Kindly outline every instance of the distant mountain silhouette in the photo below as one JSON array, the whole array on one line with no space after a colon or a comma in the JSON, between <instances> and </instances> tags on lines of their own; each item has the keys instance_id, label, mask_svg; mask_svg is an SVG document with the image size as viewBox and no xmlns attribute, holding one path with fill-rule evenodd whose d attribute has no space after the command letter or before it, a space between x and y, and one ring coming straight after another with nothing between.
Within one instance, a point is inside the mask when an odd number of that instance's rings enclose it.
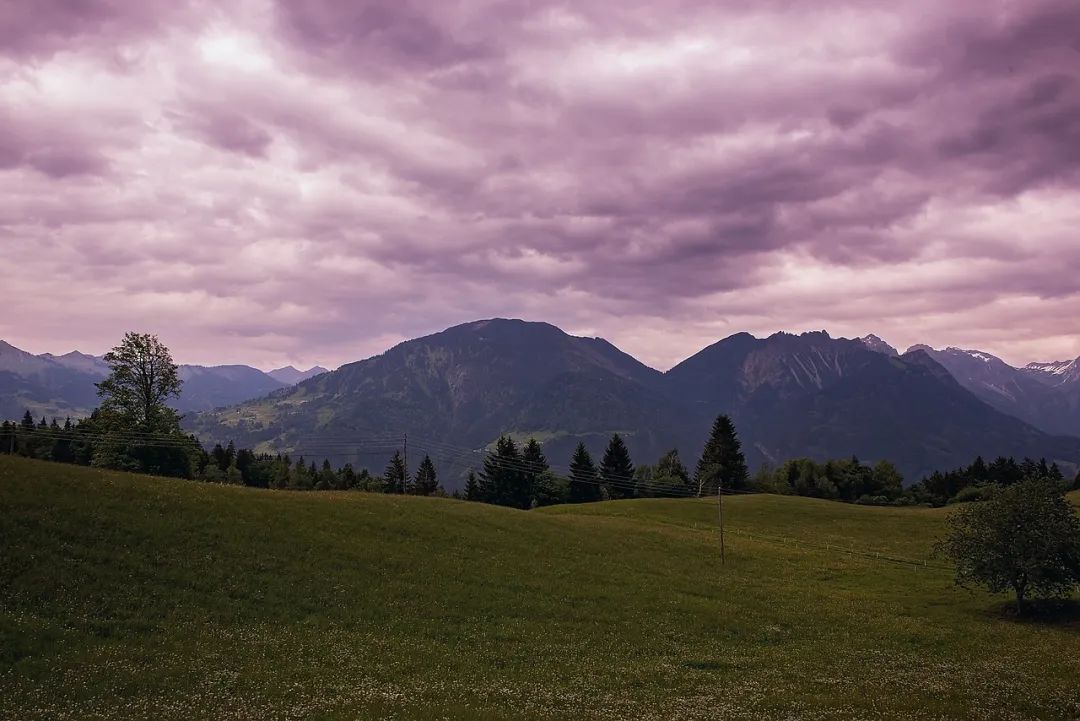
<instances>
[{"instance_id":1,"label":"distant mountain silhouette","mask_svg":"<svg viewBox=\"0 0 1080 721\"><path fill-rule=\"evenodd\" d=\"M567 455L580 440L599 453L613 432L625 432L632 447L651 456L689 424L681 408L663 392L663 376L601 339L574 337L549 324L497 319L459 325L437 334L401 343L379 356L346 365L263 399L193 419L190 427L210 439L234 439L239 443L314 455L328 437L360 450L370 446L370 437L409 432L413 447L437 454L436 444L451 444L459 450L481 448L505 432L542 439L553 460Z\"/></svg>"},{"instance_id":2,"label":"distant mountain silhouette","mask_svg":"<svg viewBox=\"0 0 1080 721\"><path fill-rule=\"evenodd\" d=\"M1043 455L1072 463L1079 459L1080 439L1055 438L988 406L958 384L951 374L927 354L919 350L897 357L868 349L863 341L830 338L826 332L793 335L782 333L760 340L741 333L709 347L667 372L674 395L708 407L721 407L734 416L744 436L762 458L773 462L796 456L823 458L857 455L864 460L893 459L910 481L934 469L954 467L979 454Z\"/></svg>"},{"instance_id":3,"label":"distant mountain silhouette","mask_svg":"<svg viewBox=\"0 0 1080 721\"><path fill-rule=\"evenodd\" d=\"M37 417L79 418L87 415L99 404L95 384L108 374L108 366L101 358L76 351L62 355L45 354L33 355L0 340L0 418L19 419L27 409ZM261 397L288 385L256 369L244 365L211 366L180 365L177 372L184 383L180 397L171 403L177 410L186 413L233 405L252 398Z\"/></svg>"},{"instance_id":4,"label":"distant mountain silhouette","mask_svg":"<svg viewBox=\"0 0 1080 721\"><path fill-rule=\"evenodd\" d=\"M752 465L806 455L819 459L856 455L868 461L886 458L895 461L910 482L933 469L956 467L979 455L1043 456L1069 464L1080 462L1080 439L1050 436L983 403L924 351L897 356L869 349L863 340L832 339L827 333L778 334L762 340L742 332L706 348L664 374L647 367L602 339L574 337L547 323L495 319L459 325L437 334L402 343L381 355L340 368L264 398L191 419L191 427L206 440L234 440L240 444L313 455L330 448L341 454L356 450L355 461L379 468L386 458L365 461L362 455L387 435L409 433L411 447L445 457L461 468L477 461L462 449L483 448L504 432L541 439L550 458L563 467L572 447L582 440L598 454L612 432L621 432L639 462L653 462L663 449L677 445L688 460L699 452L713 416L723 411L735 417Z\"/></svg>"},{"instance_id":5,"label":"distant mountain silhouette","mask_svg":"<svg viewBox=\"0 0 1080 721\"><path fill-rule=\"evenodd\" d=\"M1032 364L1025 368L1015 368L988 352L950 347L938 351L924 344L911 347L910 351L921 350L945 367L960 384L989 405L1003 412L1021 419L1046 432L1080 436L1080 383L1070 381L1068 363L1048 364Z\"/></svg>"},{"instance_id":6,"label":"distant mountain silhouette","mask_svg":"<svg viewBox=\"0 0 1080 721\"><path fill-rule=\"evenodd\" d=\"M319 366L315 366L304 371L300 370L290 365L269 371L267 375L287 385L295 385L300 382L321 374L328 372L328 369Z\"/></svg>"}]
</instances>

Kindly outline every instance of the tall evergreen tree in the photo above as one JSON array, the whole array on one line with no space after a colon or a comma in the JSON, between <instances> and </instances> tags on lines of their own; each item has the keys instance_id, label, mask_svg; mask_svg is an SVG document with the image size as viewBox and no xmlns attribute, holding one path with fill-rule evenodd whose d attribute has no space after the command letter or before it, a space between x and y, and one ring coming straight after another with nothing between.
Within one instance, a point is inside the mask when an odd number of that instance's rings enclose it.
<instances>
[{"instance_id":1,"label":"tall evergreen tree","mask_svg":"<svg viewBox=\"0 0 1080 721\"><path fill-rule=\"evenodd\" d=\"M0 425L0 453L9 454L14 453L16 434L16 425L5 420Z\"/></svg>"},{"instance_id":2,"label":"tall evergreen tree","mask_svg":"<svg viewBox=\"0 0 1080 721\"><path fill-rule=\"evenodd\" d=\"M525 492L528 497L528 505L538 505L538 493L540 489L542 475L549 471L550 467L540 443L531 437L522 451L522 458L525 469L525 484L527 488Z\"/></svg>"},{"instance_id":3,"label":"tall evergreen tree","mask_svg":"<svg viewBox=\"0 0 1080 721\"><path fill-rule=\"evenodd\" d=\"M322 467L318 474L315 486L316 490L331 490L336 488L338 484L338 477L331 465L328 459L324 459Z\"/></svg>"},{"instance_id":4,"label":"tall evergreen tree","mask_svg":"<svg viewBox=\"0 0 1080 721\"><path fill-rule=\"evenodd\" d=\"M579 443L574 452L570 465L570 478L567 493L567 502L572 503L581 503L602 500L602 494L598 473L591 457L583 443Z\"/></svg>"},{"instance_id":5,"label":"tall evergreen tree","mask_svg":"<svg viewBox=\"0 0 1080 721\"><path fill-rule=\"evenodd\" d=\"M620 435L616 433L611 438L602 459L600 469L600 476L609 498L616 499L634 497L633 482L634 467L628 449Z\"/></svg>"},{"instance_id":6,"label":"tall evergreen tree","mask_svg":"<svg viewBox=\"0 0 1080 721\"><path fill-rule=\"evenodd\" d=\"M21 424L22 429L27 430L34 430L35 426L35 422L31 413L29 410L26 410L22 419Z\"/></svg>"},{"instance_id":7,"label":"tall evergreen tree","mask_svg":"<svg viewBox=\"0 0 1080 721\"><path fill-rule=\"evenodd\" d=\"M351 463L346 463L341 472L341 485L342 489L351 490L357 487L357 476Z\"/></svg>"},{"instance_id":8,"label":"tall evergreen tree","mask_svg":"<svg viewBox=\"0 0 1080 721\"><path fill-rule=\"evenodd\" d=\"M698 496L715 494L720 486L728 490L744 489L748 486L749 473L734 424L727 415L721 415L714 421L709 438L698 462L695 474Z\"/></svg>"},{"instance_id":9,"label":"tall evergreen tree","mask_svg":"<svg viewBox=\"0 0 1080 721\"><path fill-rule=\"evenodd\" d=\"M228 457L225 450L220 443L216 443L210 453L211 458L218 469L224 472L230 464Z\"/></svg>"},{"instance_id":10,"label":"tall evergreen tree","mask_svg":"<svg viewBox=\"0 0 1080 721\"><path fill-rule=\"evenodd\" d=\"M480 486L475 473L471 469L468 474L464 492L464 499L470 501L477 501L481 500L480 495L481 495Z\"/></svg>"},{"instance_id":11,"label":"tall evergreen tree","mask_svg":"<svg viewBox=\"0 0 1080 721\"><path fill-rule=\"evenodd\" d=\"M292 476L292 487L303 490L309 489L313 486L314 482L309 472L308 467L303 456L300 456L297 461Z\"/></svg>"},{"instance_id":12,"label":"tall evergreen tree","mask_svg":"<svg viewBox=\"0 0 1080 721\"><path fill-rule=\"evenodd\" d=\"M439 484L435 467L429 456L425 455L418 468L413 485L413 491L416 495L427 496L434 494L438 490Z\"/></svg>"},{"instance_id":13,"label":"tall evergreen tree","mask_svg":"<svg viewBox=\"0 0 1080 721\"><path fill-rule=\"evenodd\" d=\"M480 500L484 502L527 509L530 501L527 476L520 451L511 437L502 435L496 443L495 450L487 453L484 460L483 468L479 476L479 490Z\"/></svg>"},{"instance_id":14,"label":"tall evergreen tree","mask_svg":"<svg viewBox=\"0 0 1080 721\"><path fill-rule=\"evenodd\" d=\"M386 468L383 475L383 491L386 493L405 493L407 483L406 472L403 458L400 451L395 451Z\"/></svg>"}]
</instances>

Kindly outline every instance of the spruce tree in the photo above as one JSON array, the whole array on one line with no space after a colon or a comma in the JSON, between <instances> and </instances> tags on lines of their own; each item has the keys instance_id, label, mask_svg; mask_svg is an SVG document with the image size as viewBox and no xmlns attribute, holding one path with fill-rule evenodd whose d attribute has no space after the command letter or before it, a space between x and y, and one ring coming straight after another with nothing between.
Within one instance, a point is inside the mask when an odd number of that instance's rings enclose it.
<instances>
[{"instance_id":1,"label":"spruce tree","mask_svg":"<svg viewBox=\"0 0 1080 721\"><path fill-rule=\"evenodd\" d=\"M537 504L537 498L542 475L550 470L550 466L543 452L541 444L531 437L522 452L522 458L525 469L525 476L526 494L528 498L528 505Z\"/></svg>"},{"instance_id":2,"label":"spruce tree","mask_svg":"<svg viewBox=\"0 0 1080 721\"><path fill-rule=\"evenodd\" d=\"M429 456L425 455L418 468L413 485L413 491L416 495L427 496L435 494L439 487L436 470Z\"/></svg>"},{"instance_id":3,"label":"spruce tree","mask_svg":"<svg viewBox=\"0 0 1080 721\"><path fill-rule=\"evenodd\" d=\"M567 494L567 502L572 503L581 503L602 500L602 494L597 471L591 457L583 443L579 443L573 455L570 465L570 479Z\"/></svg>"},{"instance_id":4,"label":"spruce tree","mask_svg":"<svg viewBox=\"0 0 1080 721\"><path fill-rule=\"evenodd\" d=\"M350 490L354 489L357 485L357 476L351 463L346 463L341 472L341 485L343 489Z\"/></svg>"},{"instance_id":5,"label":"spruce tree","mask_svg":"<svg viewBox=\"0 0 1080 721\"><path fill-rule=\"evenodd\" d=\"M219 442L211 450L210 455L218 469L224 472L230 464L224 448L223 448Z\"/></svg>"},{"instance_id":6,"label":"spruce tree","mask_svg":"<svg viewBox=\"0 0 1080 721\"><path fill-rule=\"evenodd\" d=\"M628 449L620 435L616 433L612 436L603 456L600 468L600 477L608 494L609 498L618 499L634 497L633 480L634 469Z\"/></svg>"},{"instance_id":7,"label":"spruce tree","mask_svg":"<svg viewBox=\"0 0 1080 721\"><path fill-rule=\"evenodd\" d=\"M475 473L470 470L467 477L467 481L465 486L464 499L470 501L480 501L480 487Z\"/></svg>"},{"instance_id":8,"label":"spruce tree","mask_svg":"<svg viewBox=\"0 0 1080 721\"><path fill-rule=\"evenodd\" d=\"M31 413L29 410L26 410L22 419L21 425L24 430L33 430L35 427L35 422Z\"/></svg>"},{"instance_id":9,"label":"spruce tree","mask_svg":"<svg viewBox=\"0 0 1080 721\"><path fill-rule=\"evenodd\" d=\"M315 486L316 490L332 490L336 488L338 484L338 478L328 459L324 459L322 467L318 474L317 481Z\"/></svg>"},{"instance_id":10,"label":"spruce tree","mask_svg":"<svg viewBox=\"0 0 1080 721\"><path fill-rule=\"evenodd\" d=\"M15 429L15 425L5 420L0 425L0 453L9 454L14 452Z\"/></svg>"},{"instance_id":11,"label":"spruce tree","mask_svg":"<svg viewBox=\"0 0 1080 721\"><path fill-rule=\"evenodd\" d=\"M500 436L493 451L487 453L479 479L480 500L484 502L527 509L530 501L527 479L521 454L512 438L508 436Z\"/></svg>"},{"instance_id":12,"label":"spruce tree","mask_svg":"<svg viewBox=\"0 0 1080 721\"><path fill-rule=\"evenodd\" d=\"M698 496L715 494L720 487L729 490L738 490L747 488L749 473L734 424L727 415L720 415L714 422L709 439L698 462L695 474Z\"/></svg>"},{"instance_id":13,"label":"spruce tree","mask_svg":"<svg viewBox=\"0 0 1080 721\"><path fill-rule=\"evenodd\" d=\"M406 472L403 458L400 451L395 451L384 472L383 477L383 492L388 493L406 493Z\"/></svg>"}]
</instances>

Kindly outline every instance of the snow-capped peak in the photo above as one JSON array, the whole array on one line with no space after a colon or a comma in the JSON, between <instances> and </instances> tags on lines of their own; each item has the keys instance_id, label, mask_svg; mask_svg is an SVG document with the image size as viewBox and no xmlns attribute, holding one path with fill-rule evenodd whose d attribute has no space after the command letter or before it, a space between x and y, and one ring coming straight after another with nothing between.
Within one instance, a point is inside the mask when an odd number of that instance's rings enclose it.
<instances>
[{"instance_id":1,"label":"snow-capped peak","mask_svg":"<svg viewBox=\"0 0 1080 721\"><path fill-rule=\"evenodd\" d=\"M963 353L970 357L989 363L997 359L996 357L981 351L951 347L947 350Z\"/></svg>"},{"instance_id":2,"label":"snow-capped peak","mask_svg":"<svg viewBox=\"0 0 1080 721\"><path fill-rule=\"evenodd\" d=\"M1078 360L1050 362L1033 362L1024 367L1030 370L1036 371L1058 376L1068 375L1077 365Z\"/></svg>"},{"instance_id":3,"label":"snow-capped peak","mask_svg":"<svg viewBox=\"0 0 1080 721\"><path fill-rule=\"evenodd\" d=\"M898 355L897 349L892 346L875 334L869 334L858 339L867 349L888 355L894 356Z\"/></svg>"}]
</instances>

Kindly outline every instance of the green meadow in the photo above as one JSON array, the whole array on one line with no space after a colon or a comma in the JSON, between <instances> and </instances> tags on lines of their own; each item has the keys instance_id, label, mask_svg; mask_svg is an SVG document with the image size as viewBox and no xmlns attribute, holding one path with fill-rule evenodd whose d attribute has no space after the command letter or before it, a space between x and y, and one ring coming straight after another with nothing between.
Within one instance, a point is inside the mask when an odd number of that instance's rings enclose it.
<instances>
[{"instance_id":1,"label":"green meadow","mask_svg":"<svg viewBox=\"0 0 1080 721\"><path fill-rule=\"evenodd\" d=\"M1010 600L955 588L949 570L929 554L948 510L862 507L809 499L760 495L726 498L726 563L719 563L716 500L631 500L526 512L444 499L344 493L295 493L203 484L2 457L0 461L0 719L418 719L1080 719L1080 621L1063 616L1020 621L1006 613Z\"/></svg>"}]
</instances>

